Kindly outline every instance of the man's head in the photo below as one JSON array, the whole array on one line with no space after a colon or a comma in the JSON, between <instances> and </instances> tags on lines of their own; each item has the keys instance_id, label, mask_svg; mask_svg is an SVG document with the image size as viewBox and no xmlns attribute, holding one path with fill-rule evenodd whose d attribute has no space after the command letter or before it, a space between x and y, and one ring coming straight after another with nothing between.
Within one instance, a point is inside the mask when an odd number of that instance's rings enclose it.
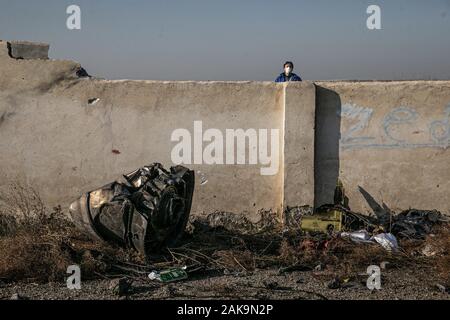
<instances>
[{"instance_id":1,"label":"man's head","mask_svg":"<svg viewBox=\"0 0 450 320\"><path fill-rule=\"evenodd\" d=\"M285 62L283 66L285 75L289 76L292 72L294 67L293 63L290 61L286 61L288 62Z\"/></svg>"}]
</instances>

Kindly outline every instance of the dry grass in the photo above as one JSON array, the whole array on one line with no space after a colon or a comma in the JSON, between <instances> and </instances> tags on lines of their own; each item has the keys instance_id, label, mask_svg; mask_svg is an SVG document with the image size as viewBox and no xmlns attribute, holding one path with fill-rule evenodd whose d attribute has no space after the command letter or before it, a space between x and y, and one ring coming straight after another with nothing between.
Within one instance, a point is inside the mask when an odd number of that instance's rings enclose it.
<instances>
[{"instance_id":1,"label":"dry grass","mask_svg":"<svg viewBox=\"0 0 450 320\"><path fill-rule=\"evenodd\" d=\"M447 226L443 226L437 229L433 236L429 236L426 238L424 246L429 245L436 254L432 257L433 262L440 277L447 287L450 287L450 228L447 224Z\"/></svg>"},{"instance_id":2,"label":"dry grass","mask_svg":"<svg viewBox=\"0 0 450 320\"><path fill-rule=\"evenodd\" d=\"M426 270L438 269L441 275L449 276L449 233L447 227L436 228L434 237L430 237L436 246L442 248L447 248L435 257L426 257L420 252L427 241L399 239L400 251L393 253L388 252L377 244L357 244L349 240L343 239L337 236L315 235L306 235L294 229L281 231L280 227L276 226L270 230L266 229L262 232L255 230L244 233L236 232L214 223L212 227L208 222L211 218L204 220L197 218L193 222L193 226L189 235L185 238L182 246L171 249L171 253L174 258L171 262L179 265L202 265L211 270L227 270L233 272L249 272L259 269L278 267L281 272L295 270L315 270L319 265L319 269L333 275L348 278L353 278L364 272L371 265L380 265L386 261L389 268L422 268ZM243 219L239 217L236 221Z\"/></svg>"},{"instance_id":3,"label":"dry grass","mask_svg":"<svg viewBox=\"0 0 450 320\"><path fill-rule=\"evenodd\" d=\"M296 246L286 240L281 244L279 258L281 264L290 265L292 269L299 268L302 270L313 270L318 267L321 270L328 270L335 274L343 276L350 276L359 273L370 265L380 265L381 262L386 261L398 265L402 260L398 255L394 255L387 252L380 246L373 244L356 244L344 239L336 238L319 241L314 241L310 239L300 241Z\"/></svg>"},{"instance_id":4,"label":"dry grass","mask_svg":"<svg viewBox=\"0 0 450 320\"><path fill-rule=\"evenodd\" d=\"M19 219L27 219L41 215L46 211L45 206L36 189L23 183L19 180L11 183L7 191L0 194L0 214L5 215L13 216Z\"/></svg>"},{"instance_id":5,"label":"dry grass","mask_svg":"<svg viewBox=\"0 0 450 320\"><path fill-rule=\"evenodd\" d=\"M93 277L96 272L106 272L107 264L102 261L101 255L114 249L93 242L79 234L69 222L61 217L57 210L53 212L45 215L40 215L29 220L21 220L17 222L15 228L0 238L0 278L8 280L21 280L25 279L35 281L54 281L62 279L66 276L67 266L75 264L79 265L85 278Z\"/></svg>"},{"instance_id":6,"label":"dry grass","mask_svg":"<svg viewBox=\"0 0 450 320\"><path fill-rule=\"evenodd\" d=\"M108 271L115 262L128 259L126 251L101 243L95 243L77 231L73 224L65 218L59 207L47 210L40 199L38 194L33 188L26 188L19 185L13 185L8 193L1 196L2 204L0 208L0 279L7 281L27 280L31 281L44 282L60 280L67 276L66 271L68 266L76 264L80 266L83 278L92 278Z\"/></svg>"}]
</instances>

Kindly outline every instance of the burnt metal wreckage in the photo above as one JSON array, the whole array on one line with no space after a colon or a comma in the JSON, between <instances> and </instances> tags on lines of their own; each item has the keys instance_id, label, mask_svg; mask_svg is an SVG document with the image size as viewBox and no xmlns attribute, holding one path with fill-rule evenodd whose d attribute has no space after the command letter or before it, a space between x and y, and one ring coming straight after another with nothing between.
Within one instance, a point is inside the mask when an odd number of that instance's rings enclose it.
<instances>
[{"instance_id":1,"label":"burnt metal wreckage","mask_svg":"<svg viewBox=\"0 0 450 320\"><path fill-rule=\"evenodd\" d=\"M434 226L444 223L447 223L449 219L444 216L437 210L423 210L411 209L395 214L386 207L374 211L375 216L369 215L364 215L351 211L348 202L342 183L338 180L335 190L334 197L334 204L326 204L316 208L312 214L302 215L300 225L301 229L309 233L326 233L328 234L337 233L343 238L348 238L355 242L362 243L377 243L383 246L386 250L390 251L398 249L398 245L397 238L416 239L424 240L426 236L432 232Z\"/></svg>"},{"instance_id":2,"label":"burnt metal wreckage","mask_svg":"<svg viewBox=\"0 0 450 320\"><path fill-rule=\"evenodd\" d=\"M123 179L111 183L83 195L76 201L72 203L69 210L72 218L77 227L91 236L94 240L98 240L116 244L126 248L134 249L147 256L165 247L174 245L182 236L189 218L195 182L194 172L183 166L176 166L166 170L159 162L140 168L128 174L123 175Z\"/></svg>"},{"instance_id":3,"label":"burnt metal wreckage","mask_svg":"<svg viewBox=\"0 0 450 320\"><path fill-rule=\"evenodd\" d=\"M321 232L328 233L359 230L364 229L371 232L375 232L381 228L376 218L351 211L349 205L349 199L345 194L345 190L342 182L338 179L334 193L334 204L324 204L314 210L313 214L307 215L303 215L301 219L301 229L310 232Z\"/></svg>"}]
</instances>

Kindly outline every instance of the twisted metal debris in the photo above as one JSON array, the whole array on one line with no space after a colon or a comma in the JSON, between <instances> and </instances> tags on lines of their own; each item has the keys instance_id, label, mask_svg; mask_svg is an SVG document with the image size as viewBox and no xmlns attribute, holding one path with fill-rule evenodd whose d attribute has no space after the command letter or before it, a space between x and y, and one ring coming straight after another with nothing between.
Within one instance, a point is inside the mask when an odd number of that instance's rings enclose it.
<instances>
[{"instance_id":1,"label":"twisted metal debris","mask_svg":"<svg viewBox=\"0 0 450 320\"><path fill-rule=\"evenodd\" d=\"M96 240L101 240L128 248L135 249L147 256L163 247L173 245L181 238L187 223L191 207L194 185L194 172L182 166L171 167L169 171L163 168L161 164L156 163L151 165L143 167L123 176L124 181L116 181L96 190L86 193L70 205L70 213L76 225Z\"/></svg>"}]
</instances>

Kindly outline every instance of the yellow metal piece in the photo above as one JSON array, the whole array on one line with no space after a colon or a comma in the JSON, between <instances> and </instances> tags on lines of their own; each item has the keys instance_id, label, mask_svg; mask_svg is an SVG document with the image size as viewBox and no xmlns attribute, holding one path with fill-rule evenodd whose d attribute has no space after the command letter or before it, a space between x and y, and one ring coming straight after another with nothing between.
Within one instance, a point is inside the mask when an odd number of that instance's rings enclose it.
<instances>
[{"instance_id":1,"label":"yellow metal piece","mask_svg":"<svg viewBox=\"0 0 450 320\"><path fill-rule=\"evenodd\" d=\"M328 210L330 211L316 213L310 216L302 216L301 226L302 230L306 231L323 232L342 231L343 213L338 210Z\"/></svg>"},{"instance_id":2,"label":"yellow metal piece","mask_svg":"<svg viewBox=\"0 0 450 320\"><path fill-rule=\"evenodd\" d=\"M91 191L89 199L91 208L98 208L102 206L105 203L111 200L114 195L114 194L113 190L105 189L97 189L99 190Z\"/></svg>"}]
</instances>

